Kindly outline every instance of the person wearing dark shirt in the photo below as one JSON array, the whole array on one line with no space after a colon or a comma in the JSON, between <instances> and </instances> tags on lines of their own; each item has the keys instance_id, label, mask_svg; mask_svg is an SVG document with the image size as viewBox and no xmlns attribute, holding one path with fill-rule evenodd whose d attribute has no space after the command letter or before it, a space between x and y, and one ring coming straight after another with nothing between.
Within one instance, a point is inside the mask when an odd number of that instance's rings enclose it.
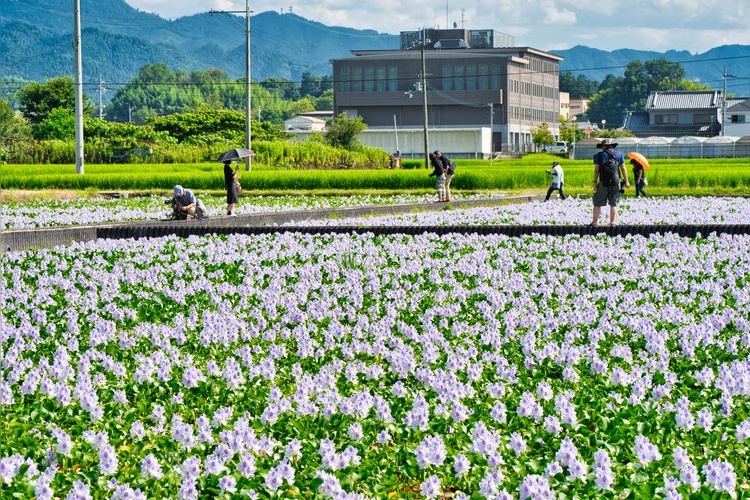
<instances>
[{"instance_id":1,"label":"person wearing dark shirt","mask_svg":"<svg viewBox=\"0 0 750 500\"><path fill-rule=\"evenodd\" d=\"M234 209L238 201L238 195L237 184L236 182L238 169L232 169L231 162L231 160L224 161L224 175L226 192L227 206L227 216L235 216Z\"/></svg>"},{"instance_id":2,"label":"person wearing dark shirt","mask_svg":"<svg viewBox=\"0 0 750 500\"><path fill-rule=\"evenodd\" d=\"M437 201L440 202L444 201L445 197L445 172L443 163L439 157L440 151L436 151L429 154L429 158L430 162L433 167L433 172L428 175L431 176L436 176L436 188L438 197Z\"/></svg>"},{"instance_id":3,"label":"person wearing dark shirt","mask_svg":"<svg viewBox=\"0 0 750 500\"><path fill-rule=\"evenodd\" d=\"M646 181L644 169L642 165L636 161L631 159L630 163L632 166L632 170L634 178L635 190L635 197L641 196L646 197L646 194L643 188L646 184Z\"/></svg>"}]
</instances>

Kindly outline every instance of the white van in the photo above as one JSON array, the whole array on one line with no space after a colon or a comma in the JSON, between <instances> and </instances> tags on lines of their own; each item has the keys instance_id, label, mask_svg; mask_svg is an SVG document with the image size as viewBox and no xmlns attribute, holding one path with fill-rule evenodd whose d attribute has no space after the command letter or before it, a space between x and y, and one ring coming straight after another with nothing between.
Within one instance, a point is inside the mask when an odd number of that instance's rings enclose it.
<instances>
[{"instance_id":1,"label":"white van","mask_svg":"<svg viewBox=\"0 0 750 500\"><path fill-rule=\"evenodd\" d=\"M542 148L542 152L557 153L567 153L568 151L567 142L563 141L558 141L553 145L544 145Z\"/></svg>"}]
</instances>

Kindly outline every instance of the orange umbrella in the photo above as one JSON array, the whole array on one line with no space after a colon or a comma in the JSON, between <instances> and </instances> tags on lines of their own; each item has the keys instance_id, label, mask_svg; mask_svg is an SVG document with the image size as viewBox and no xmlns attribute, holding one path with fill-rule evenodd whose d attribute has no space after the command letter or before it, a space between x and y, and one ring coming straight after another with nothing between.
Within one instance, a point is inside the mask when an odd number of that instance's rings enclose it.
<instances>
[{"instance_id":1,"label":"orange umbrella","mask_svg":"<svg viewBox=\"0 0 750 500\"><path fill-rule=\"evenodd\" d=\"M647 159L643 154L636 152L628 152L628 157L640 165L646 170L650 169L649 163Z\"/></svg>"}]
</instances>

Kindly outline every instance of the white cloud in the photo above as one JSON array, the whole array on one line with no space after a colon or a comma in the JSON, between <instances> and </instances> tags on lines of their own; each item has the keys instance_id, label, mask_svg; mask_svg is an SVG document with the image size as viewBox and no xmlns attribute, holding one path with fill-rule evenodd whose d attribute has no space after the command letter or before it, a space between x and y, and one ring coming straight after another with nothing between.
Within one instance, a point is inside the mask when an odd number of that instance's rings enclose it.
<instances>
[{"instance_id":1,"label":"white cloud","mask_svg":"<svg viewBox=\"0 0 750 500\"><path fill-rule=\"evenodd\" d=\"M750 40L745 27L750 8L749 0L589 0L477 0L467 5L449 1L412 0L407 2L400 0L289 0L281 4L267 0L252 0L251 7L255 14L267 11L288 12L290 7L298 15L327 25L366 29L393 34L425 27L452 26L455 21L459 27L495 29L515 36L518 43L546 50L569 48L581 44L604 50L627 48L660 51L672 49L704 52L715 46L729 43L748 44ZM212 10L245 10L245 0L125 0L132 6L170 18L174 18ZM608 33L607 25L619 31L613 36Z\"/></svg>"}]
</instances>

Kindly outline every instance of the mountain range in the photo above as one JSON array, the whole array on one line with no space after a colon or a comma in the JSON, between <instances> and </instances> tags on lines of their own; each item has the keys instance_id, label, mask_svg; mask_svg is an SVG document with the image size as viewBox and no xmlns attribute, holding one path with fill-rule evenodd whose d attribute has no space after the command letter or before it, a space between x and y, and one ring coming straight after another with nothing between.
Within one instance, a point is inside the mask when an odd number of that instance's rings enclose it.
<instances>
[{"instance_id":1,"label":"mountain range","mask_svg":"<svg viewBox=\"0 0 750 500\"><path fill-rule=\"evenodd\" d=\"M132 8L123 0L80 0L81 12L84 90L93 93L101 78L111 88L129 82L145 64L158 62L165 63L173 70L202 71L217 68L234 78L244 77L246 58L246 26L245 17L223 12L203 13L171 20ZM398 49L400 42L400 35L324 25L293 14L269 11L252 15L250 32L252 81L275 77L299 81L302 74L327 75L331 72L330 60L349 56L354 49ZM70 0L0 0L0 77L39 81L58 76L74 74L74 52L72 47L73 9ZM663 58L682 64L687 77L719 89L723 86L725 65L733 59L750 57L750 46L725 45L700 54L677 50L662 53L627 49L608 51L582 46L550 51L564 57L560 70L584 75L590 79L600 81L609 74L621 75L629 61ZM727 91L736 95L750 95L750 78L727 79Z\"/></svg>"}]
</instances>

